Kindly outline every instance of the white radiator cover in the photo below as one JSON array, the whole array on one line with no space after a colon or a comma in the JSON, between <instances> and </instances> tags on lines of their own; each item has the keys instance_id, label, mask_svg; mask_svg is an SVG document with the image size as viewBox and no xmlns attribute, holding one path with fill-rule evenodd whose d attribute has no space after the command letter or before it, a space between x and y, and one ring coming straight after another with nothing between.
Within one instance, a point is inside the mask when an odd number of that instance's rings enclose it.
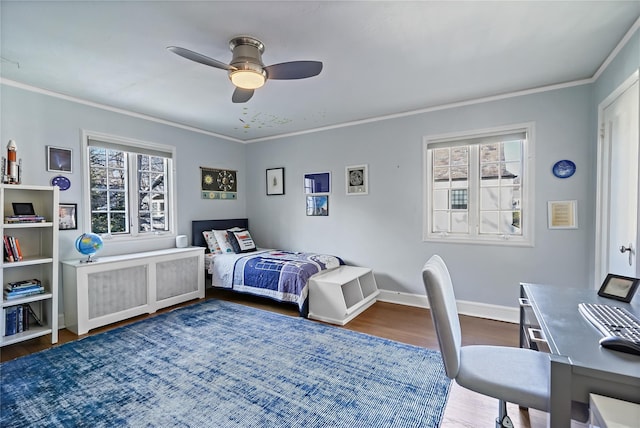
<instances>
[{"instance_id":1,"label":"white radiator cover","mask_svg":"<svg viewBox=\"0 0 640 428\"><path fill-rule=\"evenodd\" d=\"M197 298L204 298L204 248L192 247L188 248L178 248L100 258L91 263L84 263L78 260L62 262L64 306L66 328L79 335L86 334L89 330L138 315L155 312L159 309Z\"/></svg>"}]
</instances>

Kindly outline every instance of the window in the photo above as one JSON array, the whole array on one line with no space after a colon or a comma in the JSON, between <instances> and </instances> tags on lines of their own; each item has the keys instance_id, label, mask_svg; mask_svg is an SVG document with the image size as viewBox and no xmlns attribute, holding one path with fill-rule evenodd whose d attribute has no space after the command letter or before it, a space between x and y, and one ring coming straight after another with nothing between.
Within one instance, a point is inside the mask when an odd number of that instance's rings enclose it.
<instances>
[{"instance_id":1,"label":"window","mask_svg":"<svg viewBox=\"0 0 640 428\"><path fill-rule=\"evenodd\" d=\"M86 155L85 168L88 184L85 196L85 206L90 207L88 219L93 233L109 235L113 237L146 237L160 234L173 233L175 220L172 189L174 148L161 145L135 141L109 136L93 134L87 134L83 140Z\"/></svg>"},{"instance_id":2,"label":"window","mask_svg":"<svg viewBox=\"0 0 640 428\"><path fill-rule=\"evenodd\" d=\"M532 245L533 206L532 199L533 180L531 176L532 166L532 146L533 124L524 125L466 134L424 138L425 167L425 217L423 239L456 242L498 242L516 245Z\"/></svg>"}]
</instances>

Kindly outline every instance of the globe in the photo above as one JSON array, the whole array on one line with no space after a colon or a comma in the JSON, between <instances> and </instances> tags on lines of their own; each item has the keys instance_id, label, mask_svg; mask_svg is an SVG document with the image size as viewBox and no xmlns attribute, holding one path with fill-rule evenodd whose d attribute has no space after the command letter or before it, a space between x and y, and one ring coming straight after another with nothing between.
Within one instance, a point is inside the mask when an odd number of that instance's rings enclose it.
<instances>
[{"instance_id":1,"label":"globe","mask_svg":"<svg viewBox=\"0 0 640 428\"><path fill-rule=\"evenodd\" d=\"M87 255L88 257L86 261L88 263L93 261L92 256L98 252L103 246L103 240L99 235L91 233L84 233L77 238L75 242L75 247L77 251L84 255Z\"/></svg>"}]
</instances>

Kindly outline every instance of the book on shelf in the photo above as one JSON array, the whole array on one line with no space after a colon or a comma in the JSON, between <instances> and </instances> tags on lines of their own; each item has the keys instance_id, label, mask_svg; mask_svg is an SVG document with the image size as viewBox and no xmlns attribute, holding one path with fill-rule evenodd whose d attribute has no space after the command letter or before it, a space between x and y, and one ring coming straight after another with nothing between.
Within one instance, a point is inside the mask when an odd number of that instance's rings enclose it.
<instances>
[{"instance_id":1,"label":"book on shelf","mask_svg":"<svg viewBox=\"0 0 640 428\"><path fill-rule=\"evenodd\" d=\"M21 262L23 259L23 257L21 247L19 241L20 240L16 237L14 237L15 242L19 259Z\"/></svg>"},{"instance_id":2,"label":"book on shelf","mask_svg":"<svg viewBox=\"0 0 640 428\"><path fill-rule=\"evenodd\" d=\"M23 259L22 252L18 238L12 236L4 235L3 238L4 242L5 254L5 261L13 262L16 261L22 261Z\"/></svg>"},{"instance_id":3,"label":"book on shelf","mask_svg":"<svg viewBox=\"0 0 640 428\"><path fill-rule=\"evenodd\" d=\"M11 290L29 287L35 285L41 285L41 281L37 279L33 278L35 279L31 279L14 282L9 282L5 288L7 289L11 289Z\"/></svg>"},{"instance_id":4,"label":"book on shelf","mask_svg":"<svg viewBox=\"0 0 640 428\"><path fill-rule=\"evenodd\" d=\"M6 223L35 223L46 222L46 218L42 216L36 215L13 215L11 216L5 216L4 221Z\"/></svg>"},{"instance_id":5,"label":"book on shelf","mask_svg":"<svg viewBox=\"0 0 640 428\"><path fill-rule=\"evenodd\" d=\"M17 333L17 306L13 306L5 309L5 335L8 336L13 335Z\"/></svg>"},{"instance_id":6,"label":"book on shelf","mask_svg":"<svg viewBox=\"0 0 640 428\"><path fill-rule=\"evenodd\" d=\"M24 306L21 305L17 307L17 333L23 332L24 330Z\"/></svg>"},{"instance_id":7,"label":"book on shelf","mask_svg":"<svg viewBox=\"0 0 640 428\"><path fill-rule=\"evenodd\" d=\"M5 321L5 336L9 336L29 330L31 325L31 319L33 319L38 326L43 326L43 324L35 312L29 304L22 304L24 305L19 305L7 307L4 311Z\"/></svg>"},{"instance_id":8,"label":"book on shelf","mask_svg":"<svg viewBox=\"0 0 640 428\"><path fill-rule=\"evenodd\" d=\"M13 255L9 241L7 235L3 236L4 247L5 257L5 261L12 262L14 261Z\"/></svg>"},{"instance_id":9,"label":"book on shelf","mask_svg":"<svg viewBox=\"0 0 640 428\"><path fill-rule=\"evenodd\" d=\"M14 259L16 261L22 261L23 259L22 255L20 254L22 253L20 248L19 243L17 238L13 236L9 236L9 239L13 253Z\"/></svg>"},{"instance_id":10,"label":"book on shelf","mask_svg":"<svg viewBox=\"0 0 640 428\"><path fill-rule=\"evenodd\" d=\"M46 291L42 285L34 285L28 287L17 289L7 289L6 287L3 293L5 300L11 300L21 298L39 294L42 294Z\"/></svg>"}]
</instances>

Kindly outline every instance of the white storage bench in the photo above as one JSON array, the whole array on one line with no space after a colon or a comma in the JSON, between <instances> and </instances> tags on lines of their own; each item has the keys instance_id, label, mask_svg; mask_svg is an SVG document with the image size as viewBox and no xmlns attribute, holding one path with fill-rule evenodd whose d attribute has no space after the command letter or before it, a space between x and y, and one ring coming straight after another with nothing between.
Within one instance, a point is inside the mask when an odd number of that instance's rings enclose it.
<instances>
[{"instance_id":1,"label":"white storage bench","mask_svg":"<svg viewBox=\"0 0 640 428\"><path fill-rule=\"evenodd\" d=\"M106 257L100 257L89 264L76 260L62 262L65 328L79 335L86 334L89 330L139 315L155 312L159 309L197 298L204 298L204 247L190 247L188 248L176 248Z\"/></svg>"},{"instance_id":2,"label":"white storage bench","mask_svg":"<svg viewBox=\"0 0 640 428\"><path fill-rule=\"evenodd\" d=\"M309 289L309 318L325 322L341 325L346 324L369 307L374 304L379 293L372 270L368 268L351 266L341 266L336 269L316 274L310 278Z\"/></svg>"}]
</instances>

